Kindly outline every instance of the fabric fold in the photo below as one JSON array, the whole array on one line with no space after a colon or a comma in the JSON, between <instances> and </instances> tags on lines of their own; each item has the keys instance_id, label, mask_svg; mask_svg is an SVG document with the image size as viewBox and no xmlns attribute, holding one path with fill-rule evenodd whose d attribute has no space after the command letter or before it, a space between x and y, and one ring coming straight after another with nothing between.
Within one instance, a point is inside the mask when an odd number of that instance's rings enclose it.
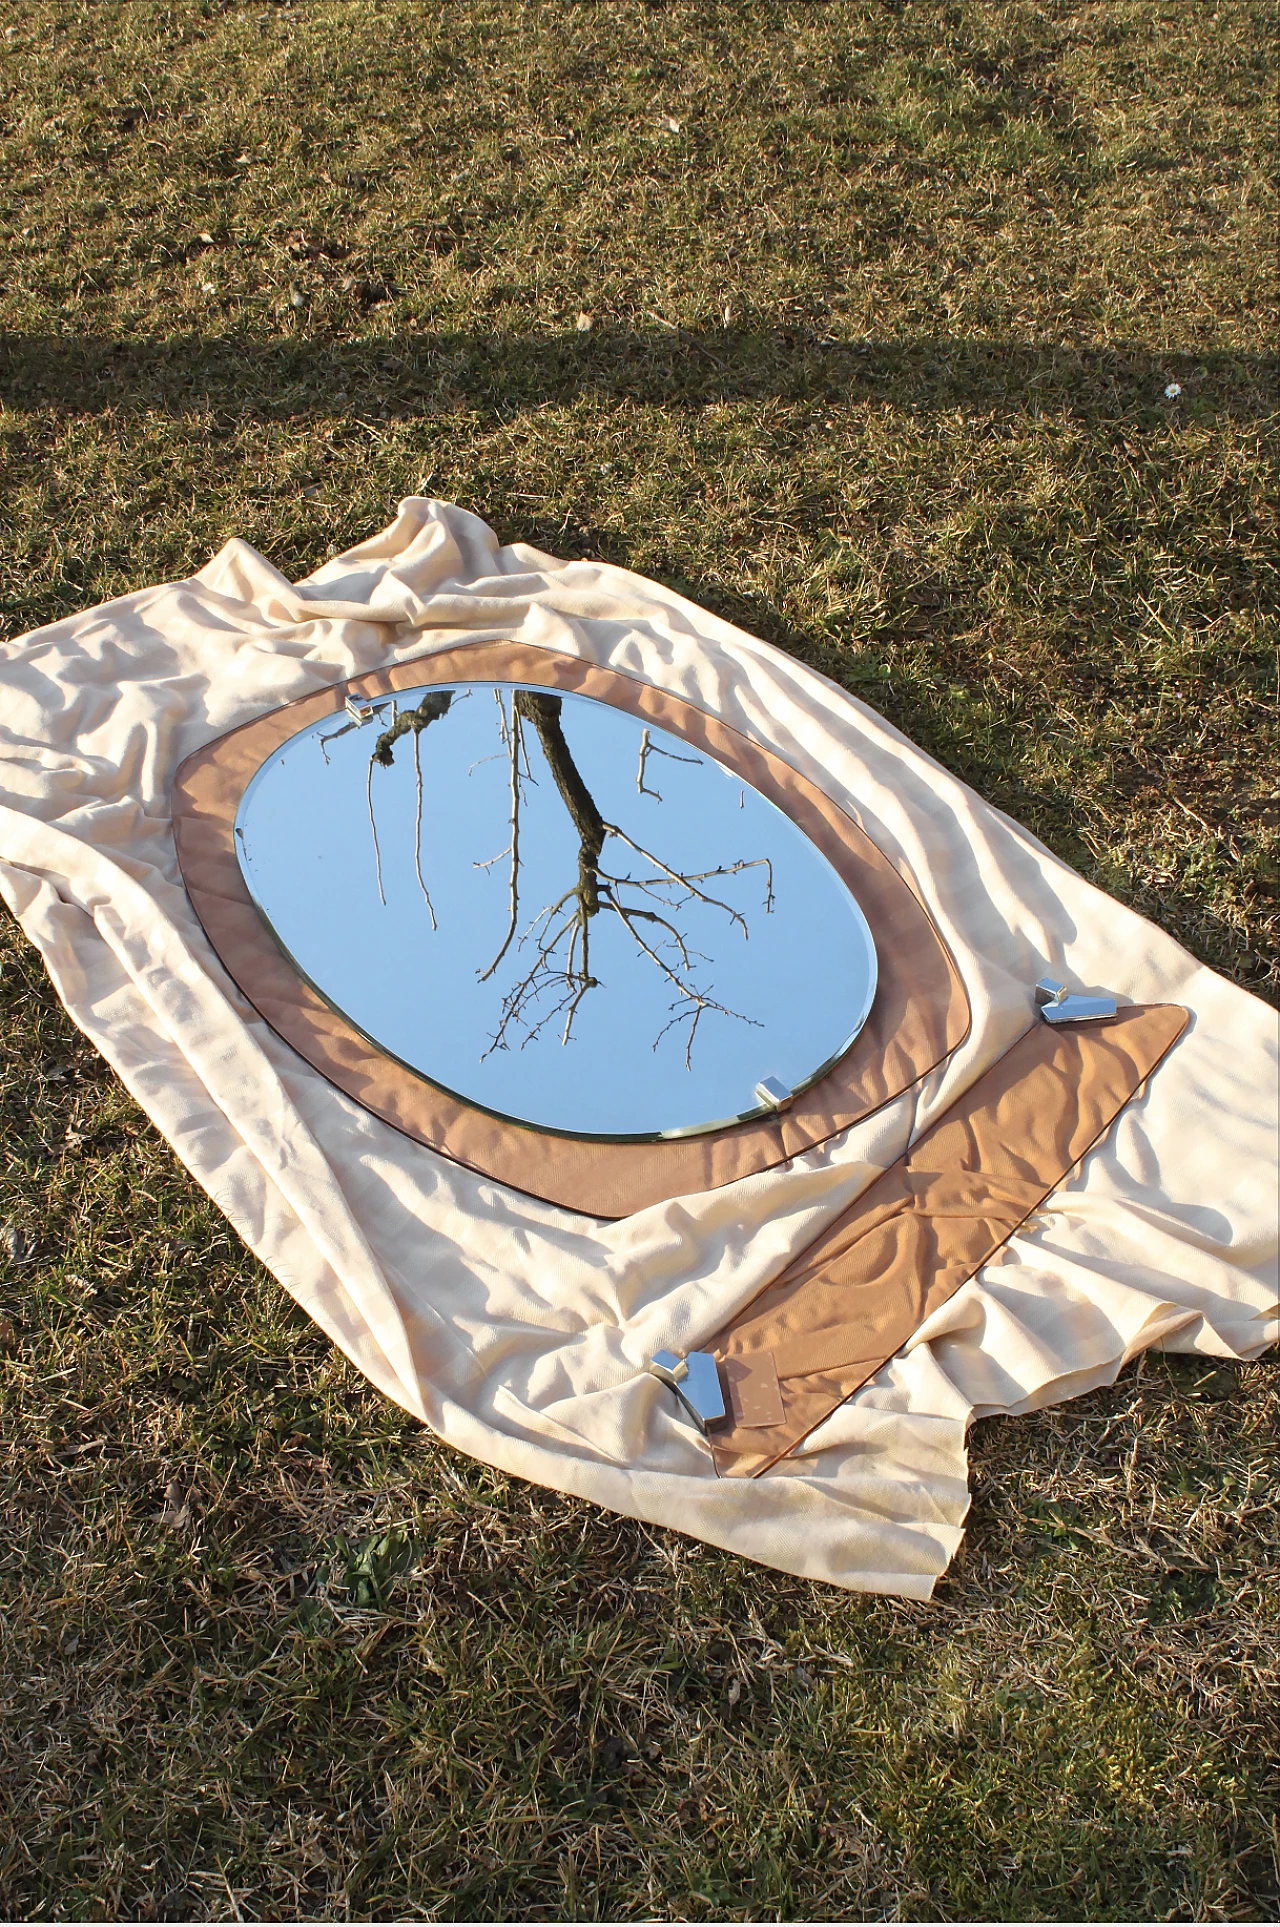
<instances>
[{"instance_id":1,"label":"fabric fold","mask_svg":"<svg viewBox=\"0 0 1280 1927\"><path fill-rule=\"evenodd\" d=\"M964 1433L970 1411L1025 1410L1111 1377L1144 1342L1249 1358L1276 1340L1276 1013L1199 964L1161 931L1094 889L862 703L786 654L627 570L502 545L481 519L443 502L410 499L388 528L294 585L245 543L233 540L194 578L148 588L0 645L0 890L44 959L66 1007L265 1265L373 1381L458 1448L508 1471L817 1580L925 1599L959 1543L967 1505ZM775 1170L676 1197L607 1224L517 1193L409 1140L341 1093L264 1025L222 971L180 883L171 818L172 779L183 760L228 730L350 678L480 639L556 651L640 680L720 720L818 786L918 891L961 973L973 1022L954 1055L882 1111ZM1184 1005L1192 1023L1149 1086L1010 1242L766 1480L717 1479L708 1451L643 1364L656 1348L691 1349L727 1325L1001 1058L1032 1021L1031 986L1045 974L1131 1002Z\"/></svg>"},{"instance_id":2,"label":"fabric fold","mask_svg":"<svg viewBox=\"0 0 1280 1927\"><path fill-rule=\"evenodd\" d=\"M1107 1021L1066 1030L1036 1023L711 1345L742 1384L765 1372L780 1386L777 1408L766 1420L745 1413L713 1434L712 1453L721 1472L756 1475L772 1466L881 1366L1004 1245L1108 1129L1177 1041L1188 1018L1177 1006L1133 1006Z\"/></svg>"}]
</instances>

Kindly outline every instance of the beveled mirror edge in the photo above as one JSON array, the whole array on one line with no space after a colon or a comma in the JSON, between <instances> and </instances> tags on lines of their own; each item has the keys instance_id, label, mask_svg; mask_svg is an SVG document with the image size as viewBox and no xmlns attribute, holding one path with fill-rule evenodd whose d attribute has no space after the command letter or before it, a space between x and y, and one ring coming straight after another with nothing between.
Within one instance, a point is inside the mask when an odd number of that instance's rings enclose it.
<instances>
[{"instance_id":1,"label":"beveled mirror edge","mask_svg":"<svg viewBox=\"0 0 1280 1927\"><path fill-rule=\"evenodd\" d=\"M955 961L917 892L840 806L778 756L696 705L623 671L535 645L487 641L459 644L341 680L228 731L185 759L174 779L173 820L180 868L197 917L229 975L269 1025L338 1088L393 1126L472 1170L557 1205L598 1218L617 1218L672 1196L715 1188L781 1164L833 1137L898 1096L952 1054L968 1033L971 1009ZM870 1016L852 1047L788 1111L716 1132L630 1145L571 1138L505 1122L445 1096L371 1043L304 982L269 933L244 884L233 846L236 808L248 780L273 749L312 721L339 711L350 694L366 701L403 688L475 679L511 680L591 694L682 736L736 772L785 810L834 866L864 910L881 963L880 983Z\"/></svg>"},{"instance_id":2,"label":"beveled mirror edge","mask_svg":"<svg viewBox=\"0 0 1280 1927\"><path fill-rule=\"evenodd\" d=\"M761 1103L740 1114L692 1126L642 1133L603 1132L577 1133L546 1124L531 1124L455 1091L447 1083L410 1063L360 1024L319 985L288 948L255 895L250 884L246 885L248 896L265 929L288 966L315 997L373 1051L411 1077L420 1079L449 1101L482 1114L502 1126L586 1145L641 1145L673 1143L729 1130L734 1127L776 1117L777 1106ZM847 1042L820 1064L810 1078L796 1088L794 1096L802 1096L824 1078L855 1041L858 1033L856 1029Z\"/></svg>"}]
</instances>

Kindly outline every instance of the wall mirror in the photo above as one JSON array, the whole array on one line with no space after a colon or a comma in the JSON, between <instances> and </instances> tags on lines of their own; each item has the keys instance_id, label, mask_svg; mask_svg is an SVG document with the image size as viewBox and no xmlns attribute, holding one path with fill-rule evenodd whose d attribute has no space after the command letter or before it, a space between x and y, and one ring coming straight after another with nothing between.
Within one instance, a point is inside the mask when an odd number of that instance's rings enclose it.
<instances>
[{"instance_id":1,"label":"wall mirror","mask_svg":"<svg viewBox=\"0 0 1280 1927\"><path fill-rule=\"evenodd\" d=\"M850 888L790 816L706 752L597 698L517 684L471 681L403 690L303 728L264 763L245 791L234 826L243 877L268 927L311 985L375 1044L452 1095L515 1123L587 1138L656 1139L706 1131L769 1113L814 1084L851 1045L871 1009L876 983L876 946Z\"/></svg>"},{"instance_id":2,"label":"wall mirror","mask_svg":"<svg viewBox=\"0 0 1280 1927\"><path fill-rule=\"evenodd\" d=\"M189 757L175 776L172 819L189 898L221 963L270 1026L340 1090L402 1131L474 1170L569 1208L609 1218L767 1169L822 1143L906 1089L951 1052L967 1032L970 1007L949 952L911 884L819 785L705 709L629 675L552 650L501 642L468 644L336 682L220 737Z\"/></svg>"}]
</instances>

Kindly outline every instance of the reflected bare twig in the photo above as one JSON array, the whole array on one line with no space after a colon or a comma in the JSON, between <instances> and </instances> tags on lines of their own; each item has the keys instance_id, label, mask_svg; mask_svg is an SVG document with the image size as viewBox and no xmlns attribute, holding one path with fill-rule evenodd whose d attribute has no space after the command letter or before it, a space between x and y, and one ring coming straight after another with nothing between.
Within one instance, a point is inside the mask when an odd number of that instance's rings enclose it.
<instances>
[{"instance_id":1,"label":"reflected bare twig","mask_svg":"<svg viewBox=\"0 0 1280 1927\"><path fill-rule=\"evenodd\" d=\"M327 766L330 761L327 750L327 744L364 726L362 722L350 720L338 728L318 738L324 760ZM372 707L372 714L376 716L381 715L387 707L386 703Z\"/></svg>"},{"instance_id":2,"label":"reflected bare twig","mask_svg":"<svg viewBox=\"0 0 1280 1927\"><path fill-rule=\"evenodd\" d=\"M763 866L767 874L765 913L773 911L773 870L768 858L745 860L695 873L679 872L603 817L577 767L563 733L560 697L522 688L515 693L508 742L512 770L511 915L501 948L480 979L487 982L515 942L517 953L533 945L533 959L523 976L503 995L499 1023L489 1050L508 1048L512 1025L524 1028L523 1048L563 1015L561 1043L567 1043L585 994L599 984L591 969L591 923L601 910L613 911L640 952L676 992L671 1017L654 1041L654 1049L674 1024L689 1020L685 1054L687 1068L700 1019L709 1010L755 1026L756 1022L719 1001L694 977L695 966L708 960L692 950L672 917L691 900L722 913L748 937L747 921L738 910L703 887L713 879ZM518 941L517 838L524 722L532 726L579 839L577 882L554 902L540 910ZM652 878L610 874L601 867L607 838L615 837L659 873ZM645 744L636 781L643 790ZM660 751L645 731L648 751ZM676 761L700 762L662 751Z\"/></svg>"},{"instance_id":3,"label":"reflected bare twig","mask_svg":"<svg viewBox=\"0 0 1280 1927\"><path fill-rule=\"evenodd\" d=\"M645 778L647 762L650 755L659 755L671 760L698 766L702 759L696 756L682 757L652 742L650 729L646 726L642 732L637 771L636 783L638 794L648 794L659 801L663 800L660 792L646 785Z\"/></svg>"},{"instance_id":4,"label":"reflected bare twig","mask_svg":"<svg viewBox=\"0 0 1280 1927\"><path fill-rule=\"evenodd\" d=\"M439 928L430 896L422 871L422 853L421 846L424 794L423 774L421 760L421 731L415 731L413 745L416 786L416 802L414 852L416 877L430 916L433 932Z\"/></svg>"},{"instance_id":5,"label":"reflected bare twig","mask_svg":"<svg viewBox=\"0 0 1280 1927\"><path fill-rule=\"evenodd\" d=\"M769 858L743 859L692 873L679 870L603 816L569 748L562 725L562 697L548 692L517 686L508 711L502 692L495 689L500 742L509 764L509 840L505 849L475 867L486 869L509 858L507 923L493 961L476 973L480 983L489 982L512 952L524 958L523 975L502 995L498 1026L488 1051L510 1048L512 1028L523 1030L522 1048L556 1021L564 1044L569 1042L585 995L600 984L592 969L592 924L602 911L615 915L637 951L675 994L653 1049L673 1027L686 1022L685 1061L688 1068L700 1021L709 1011L759 1028L758 1022L717 999L699 969L710 960L692 946L676 918L692 903L723 916L749 940L746 916L707 886L761 867L765 873L764 914L774 910L774 872ZM531 734L537 741L578 838L575 882L520 931L523 785L536 782L529 751ZM367 765L366 796L380 901L387 903L373 796L373 767L393 767L396 742L412 733L416 798L414 840L416 878L435 930L438 925L422 864L424 788L421 733L451 710L457 691L432 688L412 710L393 709L393 720L378 736ZM662 801L660 793L645 782L649 759L653 754L697 766L705 759L668 751L643 729L636 791ZM603 868L603 853L611 837L640 861L615 873Z\"/></svg>"},{"instance_id":6,"label":"reflected bare twig","mask_svg":"<svg viewBox=\"0 0 1280 1927\"><path fill-rule=\"evenodd\" d=\"M422 731L448 713L456 693L450 689L428 690L417 707L401 712L393 703L393 721L377 738L369 759L367 774L367 806L375 856L375 870L380 901L385 905L381 859L373 802L372 783L374 765L389 769L394 766L394 745L406 734L412 732L416 785L415 848L415 872L434 930L438 928L435 912L423 874L421 846L424 792L420 748ZM346 733L345 729L333 733L339 735Z\"/></svg>"},{"instance_id":7,"label":"reflected bare twig","mask_svg":"<svg viewBox=\"0 0 1280 1927\"><path fill-rule=\"evenodd\" d=\"M487 981L496 971L511 944L517 930L519 907L519 849L522 758L528 759L524 749L521 715L515 709L508 725L505 710L499 697L501 724L509 749L510 767L510 840L506 850L498 855L510 854L509 893L509 923L503 942L493 961L480 977L481 982Z\"/></svg>"}]
</instances>

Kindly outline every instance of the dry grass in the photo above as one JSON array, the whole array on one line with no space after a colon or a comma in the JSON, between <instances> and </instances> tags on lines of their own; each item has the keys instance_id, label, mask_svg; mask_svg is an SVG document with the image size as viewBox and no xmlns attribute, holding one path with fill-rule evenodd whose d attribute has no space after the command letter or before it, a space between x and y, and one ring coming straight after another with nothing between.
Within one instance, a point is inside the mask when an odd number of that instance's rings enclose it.
<instances>
[{"instance_id":1,"label":"dry grass","mask_svg":"<svg viewBox=\"0 0 1280 1927\"><path fill-rule=\"evenodd\" d=\"M235 532L296 574L385 521L398 494L425 487L479 509L508 537L622 562L672 582L851 686L1061 853L1237 980L1272 996L1277 981L1275 559L1263 450L1274 425L1266 10L1191 4L581 4L100 4L12 0L0 38L1 607L10 633L198 564ZM1266 1919L1280 1906L1275 1369L1158 1360L1060 1411L978 1427L967 1546L930 1608L846 1598L518 1485L454 1457L372 1395L250 1260L60 1011L31 953L6 924L2 964L0 1346L1 1908L28 1917Z\"/></svg>"}]
</instances>

